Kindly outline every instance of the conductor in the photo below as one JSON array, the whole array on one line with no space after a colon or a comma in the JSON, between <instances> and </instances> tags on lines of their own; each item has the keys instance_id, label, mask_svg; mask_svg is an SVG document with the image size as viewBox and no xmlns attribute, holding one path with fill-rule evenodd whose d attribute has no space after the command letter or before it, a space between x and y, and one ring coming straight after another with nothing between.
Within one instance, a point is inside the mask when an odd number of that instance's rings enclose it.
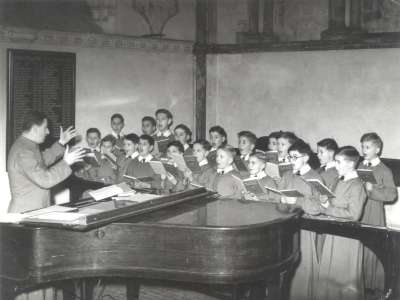
<instances>
[{"instance_id":1,"label":"conductor","mask_svg":"<svg viewBox=\"0 0 400 300\"><path fill-rule=\"evenodd\" d=\"M70 176L72 171L70 166L76 162L81 161L84 155L84 150L79 148L69 151L68 142L77 135L77 131L72 126L65 130L60 127L60 139L49 148L42 152L38 146L44 142L46 137L49 133L48 126L48 120L45 114L37 111L31 111L26 115L23 125L23 132L15 141L10 150L7 163L8 173L12 198L7 212L18 213L43 208L50 205L50 189Z\"/></svg>"}]
</instances>

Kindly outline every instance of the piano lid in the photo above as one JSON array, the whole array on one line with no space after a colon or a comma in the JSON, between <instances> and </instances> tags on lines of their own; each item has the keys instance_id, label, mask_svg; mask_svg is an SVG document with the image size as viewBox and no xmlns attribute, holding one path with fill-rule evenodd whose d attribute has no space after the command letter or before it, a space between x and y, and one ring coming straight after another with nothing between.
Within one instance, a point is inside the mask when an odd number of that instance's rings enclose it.
<instances>
[{"instance_id":1,"label":"piano lid","mask_svg":"<svg viewBox=\"0 0 400 300\"><path fill-rule=\"evenodd\" d=\"M135 196L130 200L117 200L110 198L104 200L98 201L91 200L87 203L72 203L73 209L68 211L59 209L60 206L56 207L52 211L51 207L36 211L30 212L20 223L25 225L46 227L61 228L80 231L88 230L100 227L119 220L161 209L167 207L190 201L209 201L214 198L215 193L202 188L161 196L148 194L138 194L137 202Z\"/></svg>"}]
</instances>

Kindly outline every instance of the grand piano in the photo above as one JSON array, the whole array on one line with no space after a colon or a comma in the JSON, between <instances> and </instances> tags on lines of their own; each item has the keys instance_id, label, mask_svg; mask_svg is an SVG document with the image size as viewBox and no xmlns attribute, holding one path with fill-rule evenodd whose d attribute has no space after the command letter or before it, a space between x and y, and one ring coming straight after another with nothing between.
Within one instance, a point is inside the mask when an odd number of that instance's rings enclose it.
<instances>
[{"instance_id":1,"label":"grand piano","mask_svg":"<svg viewBox=\"0 0 400 300\"><path fill-rule=\"evenodd\" d=\"M289 275L299 258L299 231L300 211L289 206L281 206L271 203L216 198L214 194L202 189L192 191L175 194L166 199L162 197L157 199L158 203L179 199L179 203L158 208L150 213L138 214L132 207L117 207L118 214L97 214L98 218L86 225L71 226L71 224L45 223L38 221L28 224L0 224L0 248L1 258L0 271L2 299L12 299L20 293L41 287L56 286L64 290L64 299L74 299L70 282L80 281L79 294L76 299L92 299L93 278L119 278L128 285L128 299L136 299L139 285L146 282L175 286L214 296L221 299L261 299L265 298L266 288L273 299L282 298ZM114 205L104 201L103 205Z\"/></svg>"},{"instance_id":2,"label":"grand piano","mask_svg":"<svg viewBox=\"0 0 400 300\"><path fill-rule=\"evenodd\" d=\"M118 278L128 286L128 299L137 299L140 285L148 282L158 286L172 286L211 295L217 299L265 299L267 290L269 299L286 299L291 275L299 259L299 229L304 229L321 233L328 233L357 239L374 251L383 264L385 272L385 299L400 299L400 232L383 227L375 227L353 222L344 222L301 216L301 212L289 205L218 198L203 189L170 196L167 200L160 198L154 207L142 207L138 210L121 207L117 208L118 214L100 213L89 224L69 227L64 224L42 224L34 222L30 224L0 224L0 261L1 299L12 299L20 293L41 287L56 286L64 291L64 299L91 299L95 278ZM171 205L158 205L164 201L170 201ZM77 281L80 289L75 289Z\"/></svg>"}]
</instances>

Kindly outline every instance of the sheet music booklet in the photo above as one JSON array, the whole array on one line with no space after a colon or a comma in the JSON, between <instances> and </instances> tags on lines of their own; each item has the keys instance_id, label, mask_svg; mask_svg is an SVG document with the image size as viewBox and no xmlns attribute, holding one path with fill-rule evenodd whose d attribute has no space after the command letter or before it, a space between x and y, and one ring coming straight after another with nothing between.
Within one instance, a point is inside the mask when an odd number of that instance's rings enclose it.
<instances>
[{"instance_id":1,"label":"sheet music booklet","mask_svg":"<svg viewBox=\"0 0 400 300\"><path fill-rule=\"evenodd\" d=\"M373 173L373 170L369 169L357 169L357 172L360 179L365 182L369 182L373 184L376 184L377 182L375 177Z\"/></svg>"},{"instance_id":2,"label":"sheet music booklet","mask_svg":"<svg viewBox=\"0 0 400 300\"><path fill-rule=\"evenodd\" d=\"M319 193L322 195L325 195L329 197L330 198L334 198L335 196L331 190L324 184L318 179L306 179L306 182L311 186Z\"/></svg>"},{"instance_id":3,"label":"sheet music booklet","mask_svg":"<svg viewBox=\"0 0 400 300\"><path fill-rule=\"evenodd\" d=\"M269 190L280 195L287 197L304 197L304 195L298 191L296 190L290 189L284 190L280 190L274 189L270 187L265 186L265 189Z\"/></svg>"}]
</instances>

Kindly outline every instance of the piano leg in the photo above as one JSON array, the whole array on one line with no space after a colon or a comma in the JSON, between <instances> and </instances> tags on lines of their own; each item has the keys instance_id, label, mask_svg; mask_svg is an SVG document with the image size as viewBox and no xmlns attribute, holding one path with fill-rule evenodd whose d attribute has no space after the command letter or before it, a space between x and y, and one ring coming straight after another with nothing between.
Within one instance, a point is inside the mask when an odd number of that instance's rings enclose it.
<instances>
[{"instance_id":1,"label":"piano leg","mask_svg":"<svg viewBox=\"0 0 400 300\"><path fill-rule=\"evenodd\" d=\"M134 279L128 279L126 280L127 282L126 286L127 288L127 300L138 300L139 298L140 287L140 283L138 280Z\"/></svg>"},{"instance_id":2,"label":"piano leg","mask_svg":"<svg viewBox=\"0 0 400 300\"><path fill-rule=\"evenodd\" d=\"M92 300L93 298L93 293L95 285L94 279L90 279L86 278L87 279L81 279L77 281L76 282L78 292L79 296L78 299Z\"/></svg>"}]
</instances>

